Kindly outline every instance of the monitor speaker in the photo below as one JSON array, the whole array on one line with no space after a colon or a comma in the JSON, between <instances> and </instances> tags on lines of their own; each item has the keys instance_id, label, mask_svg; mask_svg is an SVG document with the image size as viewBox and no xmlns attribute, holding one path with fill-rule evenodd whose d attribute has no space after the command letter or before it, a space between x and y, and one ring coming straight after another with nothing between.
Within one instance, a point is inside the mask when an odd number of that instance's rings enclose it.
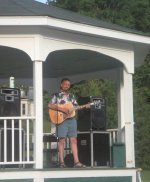
<instances>
[{"instance_id":1,"label":"monitor speaker","mask_svg":"<svg viewBox=\"0 0 150 182\"><path fill-rule=\"evenodd\" d=\"M90 165L97 166L105 166L109 167L111 165L110 150L110 134L107 132L103 133L99 132L89 133L91 132L87 133L81 132L82 133L78 133L77 142L78 140L78 150L79 160L84 164L87 166L92 166ZM90 155L93 154L93 156ZM90 136L93 135L92 137Z\"/></svg>"},{"instance_id":2,"label":"monitor speaker","mask_svg":"<svg viewBox=\"0 0 150 182\"><path fill-rule=\"evenodd\" d=\"M89 103L89 102L92 103L90 109L82 109L78 111L78 117L77 121L78 127L78 131L82 131L99 130L106 130L106 102L104 98L99 97L95 97L89 96L91 97L79 97L78 100L79 105L83 105Z\"/></svg>"},{"instance_id":3,"label":"monitor speaker","mask_svg":"<svg viewBox=\"0 0 150 182\"><path fill-rule=\"evenodd\" d=\"M14 116L20 116L20 90L15 88L0 88L0 115L1 117ZM7 127L11 127L11 122L8 121L7 126ZM14 123L17 124L17 122ZM2 125L1 127L3 127Z\"/></svg>"}]
</instances>

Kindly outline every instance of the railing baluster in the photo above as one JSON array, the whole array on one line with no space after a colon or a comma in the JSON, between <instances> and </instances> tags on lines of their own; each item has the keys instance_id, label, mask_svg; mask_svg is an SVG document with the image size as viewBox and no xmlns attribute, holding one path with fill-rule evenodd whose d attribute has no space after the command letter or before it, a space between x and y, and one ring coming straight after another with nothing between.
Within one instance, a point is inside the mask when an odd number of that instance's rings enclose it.
<instances>
[{"instance_id":1,"label":"railing baluster","mask_svg":"<svg viewBox=\"0 0 150 182\"><path fill-rule=\"evenodd\" d=\"M7 126L7 121L5 118L4 123L4 142L3 140L4 144L4 162L7 162L7 128L6 130Z\"/></svg>"},{"instance_id":2,"label":"railing baluster","mask_svg":"<svg viewBox=\"0 0 150 182\"><path fill-rule=\"evenodd\" d=\"M111 134L111 141L114 143L118 142L117 141L117 137L118 129L107 129L107 132L108 130Z\"/></svg>"},{"instance_id":3,"label":"railing baluster","mask_svg":"<svg viewBox=\"0 0 150 182\"><path fill-rule=\"evenodd\" d=\"M33 159L30 158L30 145L32 141L30 139L30 135L35 135L34 134L32 129L31 134L30 133L31 128L32 128L35 121L35 117L16 117L10 116L12 117L0 117L0 123L2 123L3 129L2 127L2 131L0 134L0 142L4 144L2 144L3 148L1 148L0 155L0 165L23 164L33 164L35 163L34 158L34 156L32 156ZM18 159L16 161L16 147L18 147L17 149L19 152L19 154L17 154ZM11 147L9 147L9 143L7 142L11 142ZM17 126L19 127L15 128L15 124L19 125ZM28 147L25 147L25 143L26 141L26 146ZM17 142L19 143L17 145L16 141ZM10 159L11 156L11 161ZM16 139L17 136L17 140Z\"/></svg>"},{"instance_id":4,"label":"railing baluster","mask_svg":"<svg viewBox=\"0 0 150 182\"><path fill-rule=\"evenodd\" d=\"M14 127L14 119L12 119L12 129L10 129L12 136L12 152L11 150L12 154L12 162L14 162L14 152L15 148L14 135L15 134Z\"/></svg>"},{"instance_id":5,"label":"railing baluster","mask_svg":"<svg viewBox=\"0 0 150 182\"><path fill-rule=\"evenodd\" d=\"M29 158L29 119L27 119L27 161L31 160Z\"/></svg>"},{"instance_id":6,"label":"railing baluster","mask_svg":"<svg viewBox=\"0 0 150 182\"><path fill-rule=\"evenodd\" d=\"M23 139L22 134L22 121L20 118L19 123L19 160L21 163L22 159L22 151L23 153L22 148L22 137Z\"/></svg>"}]
</instances>

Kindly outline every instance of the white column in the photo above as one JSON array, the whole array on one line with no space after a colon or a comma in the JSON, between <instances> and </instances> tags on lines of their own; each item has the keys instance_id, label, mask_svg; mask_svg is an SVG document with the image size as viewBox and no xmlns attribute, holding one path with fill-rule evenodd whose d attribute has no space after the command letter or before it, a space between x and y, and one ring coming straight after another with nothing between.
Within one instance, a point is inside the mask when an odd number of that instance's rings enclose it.
<instances>
[{"instance_id":1,"label":"white column","mask_svg":"<svg viewBox=\"0 0 150 182\"><path fill-rule=\"evenodd\" d=\"M119 123L118 123L120 131L120 135L119 137L120 141L125 141L126 155L126 167L135 167L135 160L134 141L134 130L133 111L133 87L132 78L132 74L128 73L127 73L125 69L120 69L120 83L118 91L118 119Z\"/></svg>"},{"instance_id":2,"label":"white column","mask_svg":"<svg viewBox=\"0 0 150 182\"><path fill-rule=\"evenodd\" d=\"M36 163L35 162L35 167L36 169L40 169L43 168L43 82L42 65L42 61L39 61L35 60L33 66L33 74L34 88L34 96L35 114L35 119L36 117L34 128L34 159Z\"/></svg>"},{"instance_id":3,"label":"white column","mask_svg":"<svg viewBox=\"0 0 150 182\"><path fill-rule=\"evenodd\" d=\"M125 109L124 94L123 78L123 68L119 68L121 69L118 69L118 80L117 80L118 82L117 87L118 85L117 90L117 94L118 98L116 99L118 99L117 104L118 102L118 142L120 143L124 143L125 141L125 132L124 134L125 128L125 111L124 107Z\"/></svg>"},{"instance_id":4,"label":"white column","mask_svg":"<svg viewBox=\"0 0 150 182\"><path fill-rule=\"evenodd\" d=\"M124 69L123 75L124 75L125 99L125 119L126 117L125 124L125 132L126 150L126 166L129 167L135 167L135 159L134 142L134 127L133 110L133 87L132 74L127 73Z\"/></svg>"}]
</instances>

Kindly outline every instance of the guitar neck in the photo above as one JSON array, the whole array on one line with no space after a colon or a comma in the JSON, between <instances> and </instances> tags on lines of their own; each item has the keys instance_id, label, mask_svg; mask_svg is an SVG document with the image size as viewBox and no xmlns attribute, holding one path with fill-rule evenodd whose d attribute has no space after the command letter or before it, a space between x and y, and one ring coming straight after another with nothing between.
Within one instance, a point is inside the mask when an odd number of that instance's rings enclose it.
<instances>
[{"instance_id":1,"label":"guitar neck","mask_svg":"<svg viewBox=\"0 0 150 182\"><path fill-rule=\"evenodd\" d=\"M88 105L86 103L85 105L77 106L74 107L75 110L79 110L84 108Z\"/></svg>"}]
</instances>

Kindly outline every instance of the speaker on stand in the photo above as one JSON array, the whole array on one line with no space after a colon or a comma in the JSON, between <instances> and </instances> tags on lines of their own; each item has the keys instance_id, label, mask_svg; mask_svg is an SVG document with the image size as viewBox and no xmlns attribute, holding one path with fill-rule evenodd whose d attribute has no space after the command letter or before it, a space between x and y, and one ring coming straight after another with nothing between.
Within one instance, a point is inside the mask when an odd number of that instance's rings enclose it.
<instances>
[{"instance_id":1,"label":"speaker on stand","mask_svg":"<svg viewBox=\"0 0 150 182\"><path fill-rule=\"evenodd\" d=\"M89 97L79 97L78 99L78 103L79 105L83 105L89 103L89 102L92 103L90 109L83 109L78 111L78 117L77 121L78 127L78 131L84 131L101 130L106 130L106 102L104 98L100 97L95 97L91 96Z\"/></svg>"},{"instance_id":2,"label":"speaker on stand","mask_svg":"<svg viewBox=\"0 0 150 182\"><path fill-rule=\"evenodd\" d=\"M0 88L0 117L10 117L20 116L20 90L15 88ZM7 153L5 154L7 157L7 161L11 161L12 159L12 148L13 150L12 143L12 121L11 119L7 119L6 126L6 130L5 130L4 125L4 120L1 120L0 123L0 161L4 161L4 141L5 131L6 131L6 139L7 137L6 143ZM23 157L24 143L24 133L23 129L21 130L22 136L20 139L19 135L19 123L18 119L15 119L14 122L14 159L15 161L19 161L20 155L19 151L20 145L20 140L21 138L22 147L21 145L22 151L22 155ZM6 167L9 167L9 165L6 165ZM12 167L14 166L12 165L11 165ZM14 167L16 167L15 165Z\"/></svg>"},{"instance_id":3,"label":"speaker on stand","mask_svg":"<svg viewBox=\"0 0 150 182\"><path fill-rule=\"evenodd\" d=\"M79 105L83 105L88 103L92 103L91 107L88 109L83 109L78 111L78 117L77 121L78 129L78 139L77 137L78 143L78 148L79 158L82 163L88 166L110 166L111 161L110 156L110 136L109 132L106 131L106 100L101 97L97 97L91 96L89 97L79 97L78 99L78 103Z\"/></svg>"},{"instance_id":4,"label":"speaker on stand","mask_svg":"<svg viewBox=\"0 0 150 182\"><path fill-rule=\"evenodd\" d=\"M0 88L0 116L3 117L16 116L20 116L20 90L15 88ZM7 121L7 128L11 128L11 121ZM18 123L16 120L15 124L15 128L18 128ZM0 127L4 128L3 127L2 122Z\"/></svg>"}]
</instances>

